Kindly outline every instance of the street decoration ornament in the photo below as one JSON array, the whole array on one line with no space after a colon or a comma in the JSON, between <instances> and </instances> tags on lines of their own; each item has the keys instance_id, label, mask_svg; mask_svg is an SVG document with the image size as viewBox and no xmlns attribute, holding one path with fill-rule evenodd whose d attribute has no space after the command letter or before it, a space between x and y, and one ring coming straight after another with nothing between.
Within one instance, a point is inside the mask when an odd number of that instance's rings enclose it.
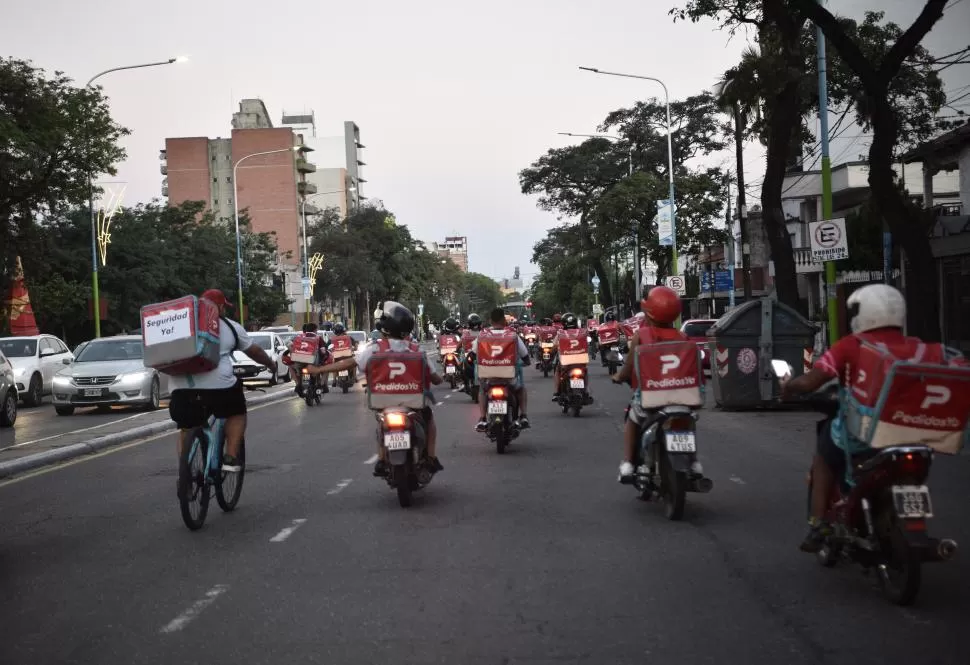
<instances>
[{"instance_id":1,"label":"street decoration ornament","mask_svg":"<svg viewBox=\"0 0 970 665\"><path fill-rule=\"evenodd\" d=\"M122 183L119 188L106 187L104 204L97 212L97 242L102 266L106 265L106 257L108 246L111 242L110 226L116 213L120 211L123 198L127 185Z\"/></svg>"},{"instance_id":2,"label":"street decoration ornament","mask_svg":"<svg viewBox=\"0 0 970 665\"><path fill-rule=\"evenodd\" d=\"M8 298L5 302L5 309L8 315L11 334L15 336L31 336L39 334L35 316L33 312L25 282L24 273L20 256L15 258L15 270Z\"/></svg>"}]
</instances>

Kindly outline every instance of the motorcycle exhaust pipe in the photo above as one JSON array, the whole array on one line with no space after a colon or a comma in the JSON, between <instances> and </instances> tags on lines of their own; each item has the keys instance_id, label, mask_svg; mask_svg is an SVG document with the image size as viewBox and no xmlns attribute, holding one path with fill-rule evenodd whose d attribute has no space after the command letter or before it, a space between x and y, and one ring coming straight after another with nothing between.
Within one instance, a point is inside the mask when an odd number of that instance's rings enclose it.
<instances>
[{"instance_id":1,"label":"motorcycle exhaust pipe","mask_svg":"<svg viewBox=\"0 0 970 665\"><path fill-rule=\"evenodd\" d=\"M701 493L707 493L713 490L713 481L709 478L705 477L702 477L691 480L689 487L690 491Z\"/></svg>"},{"instance_id":2,"label":"motorcycle exhaust pipe","mask_svg":"<svg viewBox=\"0 0 970 665\"><path fill-rule=\"evenodd\" d=\"M958 550L958 544L953 539L941 539L937 547L937 555L941 561L949 561L955 556Z\"/></svg>"}]
</instances>

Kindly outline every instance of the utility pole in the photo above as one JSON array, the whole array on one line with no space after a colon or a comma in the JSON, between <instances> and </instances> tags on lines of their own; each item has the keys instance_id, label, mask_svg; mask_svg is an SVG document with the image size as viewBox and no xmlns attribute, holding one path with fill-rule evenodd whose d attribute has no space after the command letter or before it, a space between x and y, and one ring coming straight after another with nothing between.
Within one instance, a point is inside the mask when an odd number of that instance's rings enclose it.
<instances>
[{"instance_id":1,"label":"utility pole","mask_svg":"<svg viewBox=\"0 0 970 665\"><path fill-rule=\"evenodd\" d=\"M743 138L744 123L739 102L735 101L733 108L735 131L738 193L738 206L739 226L742 257L742 271L743 293L746 302L750 301L752 296L750 273L750 246L747 240L747 218L746 197L743 166Z\"/></svg>"},{"instance_id":2,"label":"utility pole","mask_svg":"<svg viewBox=\"0 0 970 665\"><path fill-rule=\"evenodd\" d=\"M818 76L822 184L822 220L829 220L832 216L832 177L829 150L829 137L827 95L826 42L823 31L816 25ZM836 295L836 267L834 261L827 261L825 265L825 275L828 317L828 336L830 345L838 341L838 315ZM818 4L824 4L821 0Z\"/></svg>"},{"instance_id":3,"label":"utility pole","mask_svg":"<svg viewBox=\"0 0 970 665\"><path fill-rule=\"evenodd\" d=\"M725 180L727 191L726 230L728 230L729 238L726 248L727 252L726 260L731 277L731 281L729 293L729 306L732 310L735 306L735 265L736 261L735 256L735 241L733 229L732 208L731 204L730 181L729 175L725 175Z\"/></svg>"}]
</instances>

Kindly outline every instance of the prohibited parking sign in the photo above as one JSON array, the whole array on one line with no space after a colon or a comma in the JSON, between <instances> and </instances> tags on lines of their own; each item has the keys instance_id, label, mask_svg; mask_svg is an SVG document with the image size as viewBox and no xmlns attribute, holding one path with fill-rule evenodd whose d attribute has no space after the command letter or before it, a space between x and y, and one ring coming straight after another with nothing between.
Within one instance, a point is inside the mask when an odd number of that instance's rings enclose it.
<instances>
[{"instance_id":1,"label":"prohibited parking sign","mask_svg":"<svg viewBox=\"0 0 970 665\"><path fill-rule=\"evenodd\" d=\"M821 263L849 258L845 223L845 219L832 219L813 223L809 225L811 247L813 261Z\"/></svg>"},{"instance_id":2,"label":"prohibited parking sign","mask_svg":"<svg viewBox=\"0 0 970 665\"><path fill-rule=\"evenodd\" d=\"M684 277L677 275L673 276L669 276L665 278L665 282L666 286L672 289L682 296L686 294L686 287Z\"/></svg>"}]
</instances>

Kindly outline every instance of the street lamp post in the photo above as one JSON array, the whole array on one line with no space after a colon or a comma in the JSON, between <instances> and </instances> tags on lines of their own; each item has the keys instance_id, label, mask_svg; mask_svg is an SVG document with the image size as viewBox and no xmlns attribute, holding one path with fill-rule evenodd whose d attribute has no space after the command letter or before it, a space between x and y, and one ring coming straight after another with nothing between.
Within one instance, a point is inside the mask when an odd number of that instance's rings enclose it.
<instances>
[{"instance_id":1,"label":"street lamp post","mask_svg":"<svg viewBox=\"0 0 970 665\"><path fill-rule=\"evenodd\" d=\"M244 161L252 157L281 153L294 152L301 150L303 146L298 145L288 148L252 153L244 156L235 162L232 173L233 191L233 198L237 259L237 272L238 312L239 322L244 325L244 314L241 245L241 239L239 219L239 209L237 175L237 168Z\"/></svg>"},{"instance_id":2,"label":"street lamp post","mask_svg":"<svg viewBox=\"0 0 970 665\"><path fill-rule=\"evenodd\" d=\"M642 289L641 284L641 273L639 251L640 246L639 229L635 220L632 226L634 240L633 255L635 290L635 296L638 302L641 298ZM626 140L620 137L604 134L582 134L567 132L559 132L560 135L575 137L600 138L621 142ZM628 146L628 177L632 177L633 173L633 145L632 140Z\"/></svg>"},{"instance_id":3,"label":"street lamp post","mask_svg":"<svg viewBox=\"0 0 970 665\"><path fill-rule=\"evenodd\" d=\"M672 274L678 275L678 258L676 238L675 186L674 181L672 143L672 131L670 113L669 93L667 87L663 81L654 77L604 71L594 68L580 66L579 69L599 74L652 81L660 84L663 88L665 96L667 135L669 182L669 200L671 220L672 260Z\"/></svg>"},{"instance_id":4,"label":"street lamp post","mask_svg":"<svg viewBox=\"0 0 970 665\"><path fill-rule=\"evenodd\" d=\"M92 300L95 329L95 337L99 338L101 334L100 302L98 264L98 251L97 224L94 212L94 178L93 167L89 165L88 177L89 183L89 216L91 223L92 275ZM162 61L116 67L105 70L91 77L85 85L85 89L89 87L99 78L107 74L119 71L167 65L187 61L186 57L180 56Z\"/></svg>"},{"instance_id":5,"label":"street lamp post","mask_svg":"<svg viewBox=\"0 0 970 665\"><path fill-rule=\"evenodd\" d=\"M310 279L308 247L306 231L306 205L309 200L320 196L336 194L344 192L355 192L357 188L352 186L348 188L312 194L303 198L301 205L301 221L302 233L303 257L304 279ZM310 322L309 298L305 298L305 322Z\"/></svg>"}]
</instances>

